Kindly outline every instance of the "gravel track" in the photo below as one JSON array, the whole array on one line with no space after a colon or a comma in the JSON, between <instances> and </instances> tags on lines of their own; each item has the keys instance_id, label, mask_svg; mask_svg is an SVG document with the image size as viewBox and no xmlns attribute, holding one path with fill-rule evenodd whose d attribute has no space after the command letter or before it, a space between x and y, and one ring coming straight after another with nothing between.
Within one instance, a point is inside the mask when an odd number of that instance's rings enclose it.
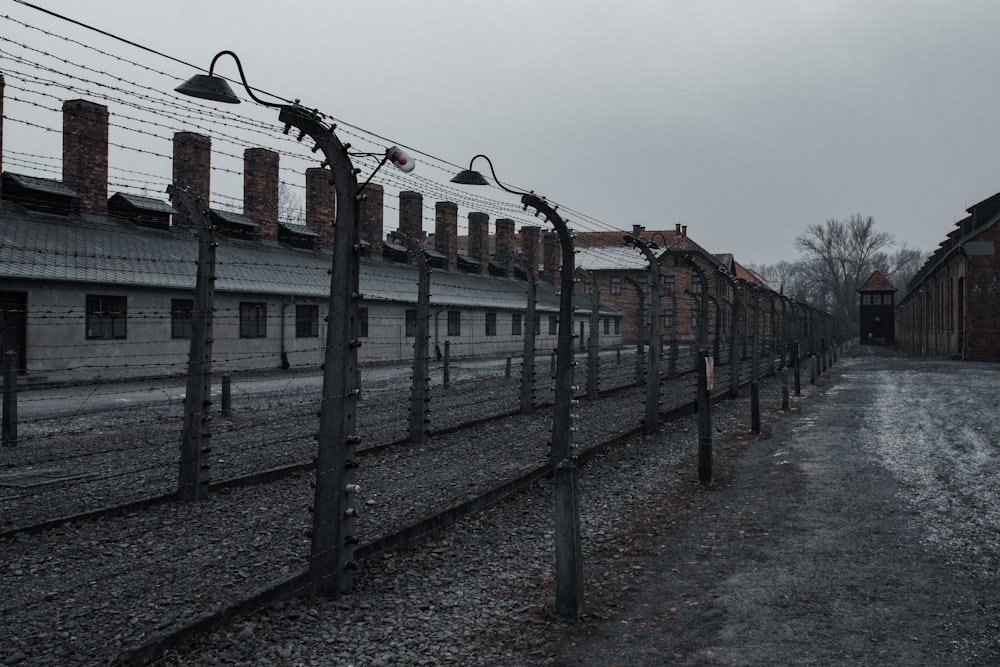
<instances>
[{"instance_id":1,"label":"gravel track","mask_svg":"<svg viewBox=\"0 0 1000 667\"><path fill-rule=\"evenodd\" d=\"M265 485L224 490L199 503L158 505L121 516L65 524L33 534L18 533L0 542L0 584L5 592L0 625L1 664L89 665L109 663L129 649L246 596L280 578L302 571L307 558L311 474L302 474ZM434 437L426 447L391 447L364 458L358 477L364 509L356 527L363 543L470 498L546 461L551 414L542 410L537 415L510 417L473 430ZM216 425L213 437L219 467L231 474L260 469L262 460L274 465L274 448L246 448L262 432L250 413ZM642 392L633 388L581 406L577 446L588 446L619 433L642 412ZM21 525L87 507L89 486L79 484L70 495L53 489L32 515L32 503L4 503L4 522ZM517 382L499 379L475 384L486 405L516 405ZM316 415L303 399L299 410L288 409L290 397L284 396L284 431L314 430ZM380 407L371 420L358 419L362 436L379 433L388 409L406 410L399 403L372 397ZM295 462L312 456L313 438L298 437L280 443L280 454ZM135 437L132 426L91 433L110 449ZM615 523L585 517L586 533L599 536L613 533ZM375 564L366 564L360 582L394 561L390 553ZM673 385L665 404L691 394L686 382ZM467 390L459 383L452 387L458 405L469 405ZM135 487L123 484L116 498L134 499ZM426 646L418 652L432 664L448 651L427 653ZM329 602L341 612L354 608L353 602ZM463 521L458 530L473 530L479 518ZM449 549L438 549L442 565L454 556ZM279 647L276 664L293 664ZM141 437L156 438L148 423L142 426ZM547 568L540 564L538 586L544 587ZM547 520L549 500L534 500L546 506L539 518ZM103 487L94 495L105 503L109 497ZM459 413L438 407L438 416ZM414 664L412 652L401 664ZM676 447L671 462L684 454ZM551 525L540 534L551 535ZM521 590L514 580L509 588Z\"/></svg>"}]
</instances>

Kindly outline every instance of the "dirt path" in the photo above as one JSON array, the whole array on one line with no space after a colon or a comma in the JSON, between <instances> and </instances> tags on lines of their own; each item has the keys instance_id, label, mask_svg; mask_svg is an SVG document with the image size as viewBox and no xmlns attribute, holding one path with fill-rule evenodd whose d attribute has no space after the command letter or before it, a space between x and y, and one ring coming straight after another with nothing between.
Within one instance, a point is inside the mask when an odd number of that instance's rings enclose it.
<instances>
[{"instance_id":1,"label":"dirt path","mask_svg":"<svg viewBox=\"0 0 1000 667\"><path fill-rule=\"evenodd\" d=\"M680 665L1000 665L1000 589L995 576L984 576L983 562L994 563L998 553L967 555L925 536L942 533L927 522L947 523L951 533L963 533L963 511L924 513L915 486L891 474L881 463L879 442L896 435L883 433L873 392L883 391L894 375L870 368L878 359L852 359L835 368L821 395L800 403L801 411L780 419L771 415L771 437L728 442L732 455L720 466L716 485L707 492L694 485L652 507L635 523L636 567L641 573L615 602L606 618L588 617L578 624L564 626L554 648L557 664L597 666Z\"/></svg>"}]
</instances>

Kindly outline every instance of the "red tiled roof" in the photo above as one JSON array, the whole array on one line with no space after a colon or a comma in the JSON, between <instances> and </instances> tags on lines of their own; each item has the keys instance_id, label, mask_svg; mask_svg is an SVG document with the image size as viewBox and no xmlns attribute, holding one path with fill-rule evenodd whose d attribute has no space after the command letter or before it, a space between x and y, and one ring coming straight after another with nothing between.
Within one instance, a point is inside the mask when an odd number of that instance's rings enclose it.
<instances>
[{"instance_id":1,"label":"red tiled roof","mask_svg":"<svg viewBox=\"0 0 1000 667\"><path fill-rule=\"evenodd\" d=\"M893 292L897 291L890 281L879 271L875 270L870 277L862 287L857 290L860 292Z\"/></svg>"}]
</instances>

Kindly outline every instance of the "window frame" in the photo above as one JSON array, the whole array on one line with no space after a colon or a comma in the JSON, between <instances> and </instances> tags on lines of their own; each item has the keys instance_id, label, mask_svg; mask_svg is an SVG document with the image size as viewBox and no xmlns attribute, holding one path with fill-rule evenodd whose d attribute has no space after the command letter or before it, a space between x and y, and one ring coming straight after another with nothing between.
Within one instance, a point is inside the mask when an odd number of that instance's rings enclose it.
<instances>
[{"instance_id":1,"label":"window frame","mask_svg":"<svg viewBox=\"0 0 1000 667\"><path fill-rule=\"evenodd\" d=\"M171 299L171 339L186 340L190 340L192 336L194 313L194 299Z\"/></svg>"},{"instance_id":2,"label":"window frame","mask_svg":"<svg viewBox=\"0 0 1000 667\"><path fill-rule=\"evenodd\" d=\"M296 332L296 338L319 338L319 306L315 304L296 304L295 322Z\"/></svg>"},{"instance_id":3,"label":"window frame","mask_svg":"<svg viewBox=\"0 0 1000 667\"><path fill-rule=\"evenodd\" d=\"M87 294L85 298L85 336L87 340L120 340L127 339L127 295Z\"/></svg>"},{"instance_id":4,"label":"window frame","mask_svg":"<svg viewBox=\"0 0 1000 667\"><path fill-rule=\"evenodd\" d=\"M366 307L358 307L357 334L356 338L367 338L369 335L369 309Z\"/></svg>"},{"instance_id":5,"label":"window frame","mask_svg":"<svg viewBox=\"0 0 1000 667\"><path fill-rule=\"evenodd\" d=\"M247 302L239 302L239 338L244 339L267 339L267 302Z\"/></svg>"},{"instance_id":6,"label":"window frame","mask_svg":"<svg viewBox=\"0 0 1000 667\"><path fill-rule=\"evenodd\" d=\"M455 310L449 310L447 313L447 336L461 336L461 311Z\"/></svg>"}]
</instances>

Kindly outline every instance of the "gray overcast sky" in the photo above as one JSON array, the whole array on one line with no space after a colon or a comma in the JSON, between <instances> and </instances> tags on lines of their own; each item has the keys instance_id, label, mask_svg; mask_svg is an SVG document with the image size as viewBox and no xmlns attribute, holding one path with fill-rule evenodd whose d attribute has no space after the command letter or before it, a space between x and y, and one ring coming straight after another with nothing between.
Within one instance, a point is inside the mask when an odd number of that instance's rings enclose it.
<instances>
[{"instance_id":1,"label":"gray overcast sky","mask_svg":"<svg viewBox=\"0 0 1000 667\"><path fill-rule=\"evenodd\" d=\"M38 0L37 4L203 67L222 48L239 53L251 84L462 166L476 153L490 154L502 180L531 189L615 228L688 226L692 237L713 252L733 252L741 262L758 264L798 258L793 239L810 224L857 213L874 216L879 227L911 246L931 252L970 205L1000 191L1000 175L994 167L1000 146L996 120L1000 94L994 73L1000 58L1000 3L995 0L718 0L602 1L585 0L380 2L213 0L156 3L131 0ZM4 0L2 13L93 44L109 42L9 0ZM118 46L127 57L164 68L164 60ZM220 61L219 72L236 77L233 61ZM441 170L422 175L444 183L448 175ZM16 146L15 129L8 126L4 143Z\"/></svg>"}]
</instances>

